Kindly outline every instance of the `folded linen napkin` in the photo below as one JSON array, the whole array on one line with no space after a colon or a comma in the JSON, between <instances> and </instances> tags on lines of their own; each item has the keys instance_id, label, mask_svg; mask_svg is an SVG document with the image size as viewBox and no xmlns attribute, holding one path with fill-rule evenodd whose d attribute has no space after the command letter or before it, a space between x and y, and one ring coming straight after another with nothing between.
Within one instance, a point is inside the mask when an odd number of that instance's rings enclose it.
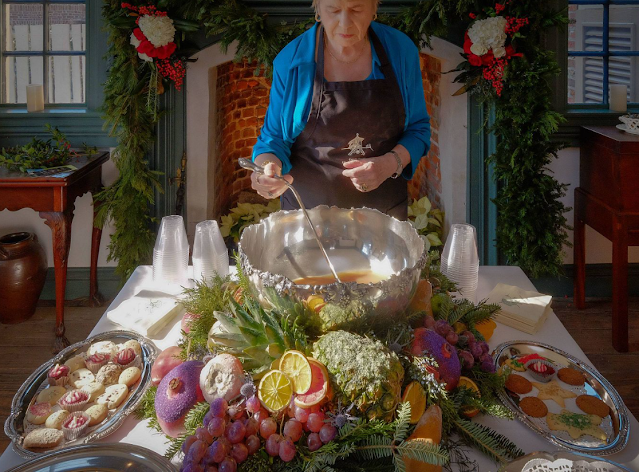
<instances>
[{"instance_id":1,"label":"folded linen napkin","mask_svg":"<svg viewBox=\"0 0 639 472\"><path fill-rule=\"evenodd\" d=\"M117 307L107 313L107 318L114 323L148 337L152 337L165 327L178 316L184 315L185 310L181 303L173 297L163 293L142 290L131 298L123 302Z\"/></svg>"},{"instance_id":2,"label":"folded linen napkin","mask_svg":"<svg viewBox=\"0 0 639 472\"><path fill-rule=\"evenodd\" d=\"M498 322L530 334L536 333L543 324L551 311L550 307L552 299L551 295L546 295L533 291L527 291L515 286L500 283L491 291L487 298L487 302L497 304L501 306L501 310L495 315L494 320Z\"/></svg>"}]
</instances>

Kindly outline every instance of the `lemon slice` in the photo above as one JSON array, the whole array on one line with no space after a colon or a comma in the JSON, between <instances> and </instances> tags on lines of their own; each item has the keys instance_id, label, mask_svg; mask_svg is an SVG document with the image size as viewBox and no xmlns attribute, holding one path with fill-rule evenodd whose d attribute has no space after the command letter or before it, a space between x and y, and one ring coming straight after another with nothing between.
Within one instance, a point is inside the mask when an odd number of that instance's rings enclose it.
<instances>
[{"instance_id":1,"label":"lemon slice","mask_svg":"<svg viewBox=\"0 0 639 472\"><path fill-rule=\"evenodd\" d=\"M269 410L273 412L277 412L288 406L293 395L293 391L292 384L288 377L282 372L278 370L272 370L264 375L258 387L258 397L264 406Z\"/></svg>"},{"instance_id":2,"label":"lemon slice","mask_svg":"<svg viewBox=\"0 0 639 472\"><path fill-rule=\"evenodd\" d=\"M284 353L280 359L279 370L286 374L293 384L293 389L296 394L303 394L307 392L311 386L312 380L312 373L310 364L302 352L294 350L289 350Z\"/></svg>"}]
</instances>

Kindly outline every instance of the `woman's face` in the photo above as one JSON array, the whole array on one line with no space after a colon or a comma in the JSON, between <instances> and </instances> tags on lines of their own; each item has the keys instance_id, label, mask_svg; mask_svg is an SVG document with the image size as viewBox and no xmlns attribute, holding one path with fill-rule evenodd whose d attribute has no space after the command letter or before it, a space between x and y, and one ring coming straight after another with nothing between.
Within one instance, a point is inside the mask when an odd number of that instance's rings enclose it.
<instances>
[{"instance_id":1,"label":"woman's face","mask_svg":"<svg viewBox=\"0 0 639 472\"><path fill-rule=\"evenodd\" d=\"M376 2L373 0L318 0L318 11L321 17L321 22L325 29L328 38L335 47L349 47L354 45L366 37L367 31L374 16L376 8Z\"/></svg>"}]
</instances>

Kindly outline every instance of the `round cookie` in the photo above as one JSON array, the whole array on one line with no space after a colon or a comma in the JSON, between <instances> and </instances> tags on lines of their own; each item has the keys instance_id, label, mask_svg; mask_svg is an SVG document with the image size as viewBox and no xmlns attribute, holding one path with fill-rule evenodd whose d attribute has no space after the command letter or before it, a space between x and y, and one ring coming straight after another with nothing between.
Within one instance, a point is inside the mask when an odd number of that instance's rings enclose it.
<instances>
[{"instance_id":1,"label":"round cookie","mask_svg":"<svg viewBox=\"0 0 639 472\"><path fill-rule=\"evenodd\" d=\"M105 390L105 386L101 383L96 381L83 386L81 389L90 395L89 402L94 402Z\"/></svg>"},{"instance_id":2,"label":"round cookie","mask_svg":"<svg viewBox=\"0 0 639 472\"><path fill-rule=\"evenodd\" d=\"M65 365L70 368L70 373L74 372L78 370L86 367L85 361L83 357L78 355L71 358L66 361L64 365Z\"/></svg>"},{"instance_id":3,"label":"round cookie","mask_svg":"<svg viewBox=\"0 0 639 472\"><path fill-rule=\"evenodd\" d=\"M50 415L45 421L45 425L47 428L51 428L60 430L62 428L62 424L66 418L70 413L66 410L58 410Z\"/></svg>"},{"instance_id":4,"label":"round cookie","mask_svg":"<svg viewBox=\"0 0 639 472\"><path fill-rule=\"evenodd\" d=\"M95 381L95 375L89 370L85 368L82 368L71 373L69 377L69 384L73 386L74 388L79 389L88 384Z\"/></svg>"},{"instance_id":5,"label":"round cookie","mask_svg":"<svg viewBox=\"0 0 639 472\"><path fill-rule=\"evenodd\" d=\"M129 348L133 349L135 353L137 356L141 356L142 352L141 347L138 341L134 340L128 340L123 344L121 349L123 350Z\"/></svg>"},{"instance_id":6,"label":"round cookie","mask_svg":"<svg viewBox=\"0 0 639 472\"><path fill-rule=\"evenodd\" d=\"M97 398L96 403L106 405L110 409L114 409L118 407L126 397L128 393L128 386L121 384L107 386L104 394Z\"/></svg>"},{"instance_id":7,"label":"round cookie","mask_svg":"<svg viewBox=\"0 0 639 472\"><path fill-rule=\"evenodd\" d=\"M607 417L610 413L610 408L606 403L599 399L593 396L589 395L579 395L576 399L576 403L579 408L583 411L588 414L596 415L602 418Z\"/></svg>"},{"instance_id":8,"label":"round cookie","mask_svg":"<svg viewBox=\"0 0 639 472\"><path fill-rule=\"evenodd\" d=\"M137 367L129 367L122 372L119 377L118 382L119 384L123 384L130 387L136 383L139 379L141 375L141 370Z\"/></svg>"},{"instance_id":9,"label":"round cookie","mask_svg":"<svg viewBox=\"0 0 639 472\"><path fill-rule=\"evenodd\" d=\"M526 394L532 391L532 384L529 380L522 376L517 374L510 374L506 380L505 385L506 388L511 391L518 394Z\"/></svg>"},{"instance_id":10,"label":"round cookie","mask_svg":"<svg viewBox=\"0 0 639 472\"><path fill-rule=\"evenodd\" d=\"M111 341L103 341L92 344L87 351L88 356L98 353L109 355L111 359L115 358L117 351L117 346Z\"/></svg>"},{"instance_id":11,"label":"round cookie","mask_svg":"<svg viewBox=\"0 0 639 472\"><path fill-rule=\"evenodd\" d=\"M529 396L524 398L520 401L519 406L527 415L537 418L541 418L546 416L548 412L548 408L544 402L538 398L533 396Z\"/></svg>"},{"instance_id":12,"label":"round cookie","mask_svg":"<svg viewBox=\"0 0 639 472\"><path fill-rule=\"evenodd\" d=\"M584 374L575 369L569 368L563 368L558 371L557 375L560 380L570 385L577 386L583 386L585 382L585 378Z\"/></svg>"},{"instance_id":13,"label":"round cookie","mask_svg":"<svg viewBox=\"0 0 639 472\"><path fill-rule=\"evenodd\" d=\"M36 403L32 405L27 409L26 416L26 420L31 423L36 425L40 425L45 423L46 419L51 415L51 405L47 402L40 403Z\"/></svg>"},{"instance_id":14,"label":"round cookie","mask_svg":"<svg viewBox=\"0 0 639 472\"><path fill-rule=\"evenodd\" d=\"M84 411L89 416L90 420L89 422L89 426L93 426L98 424L102 422L106 417L108 413L108 407L104 404L95 404Z\"/></svg>"},{"instance_id":15,"label":"round cookie","mask_svg":"<svg viewBox=\"0 0 639 472\"><path fill-rule=\"evenodd\" d=\"M95 379L99 382L106 386L112 385L118 383L119 377L122 372L121 367L115 364L109 364L102 366L96 375Z\"/></svg>"},{"instance_id":16,"label":"round cookie","mask_svg":"<svg viewBox=\"0 0 639 472\"><path fill-rule=\"evenodd\" d=\"M38 394L36 401L37 403L48 402L51 406L55 405L58 401L67 391L64 387L58 386L52 386L45 389Z\"/></svg>"}]
</instances>

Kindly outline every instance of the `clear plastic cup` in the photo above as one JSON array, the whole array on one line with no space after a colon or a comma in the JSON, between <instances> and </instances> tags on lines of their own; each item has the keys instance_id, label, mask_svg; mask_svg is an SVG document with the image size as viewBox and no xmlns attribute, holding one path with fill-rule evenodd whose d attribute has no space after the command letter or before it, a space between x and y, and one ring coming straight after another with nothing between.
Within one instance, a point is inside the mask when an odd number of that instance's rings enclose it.
<instances>
[{"instance_id":1,"label":"clear plastic cup","mask_svg":"<svg viewBox=\"0 0 639 472\"><path fill-rule=\"evenodd\" d=\"M442 253L441 260L441 269L442 273L457 285L460 295L469 300L475 302L475 294L478 282L478 275L479 261L477 247L477 241L476 230L473 225L465 224L453 224L451 228Z\"/></svg>"},{"instance_id":2,"label":"clear plastic cup","mask_svg":"<svg viewBox=\"0 0 639 472\"><path fill-rule=\"evenodd\" d=\"M229 271L229 261L228 252L219 228L218 223L214 220L208 220L198 223L196 226L193 251L193 275L195 280L200 281L205 281L217 274L222 277L228 275Z\"/></svg>"},{"instance_id":3,"label":"clear plastic cup","mask_svg":"<svg viewBox=\"0 0 639 472\"><path fill-rule=\"evenodd\" d=\"M163 218L161 222L153 253L153 278L155 282L173 285L177 284L181 285L186 283L187 279L189 248L185 227L182 216L177 215L171 215Z\"/></svg>"}]
</instances>

